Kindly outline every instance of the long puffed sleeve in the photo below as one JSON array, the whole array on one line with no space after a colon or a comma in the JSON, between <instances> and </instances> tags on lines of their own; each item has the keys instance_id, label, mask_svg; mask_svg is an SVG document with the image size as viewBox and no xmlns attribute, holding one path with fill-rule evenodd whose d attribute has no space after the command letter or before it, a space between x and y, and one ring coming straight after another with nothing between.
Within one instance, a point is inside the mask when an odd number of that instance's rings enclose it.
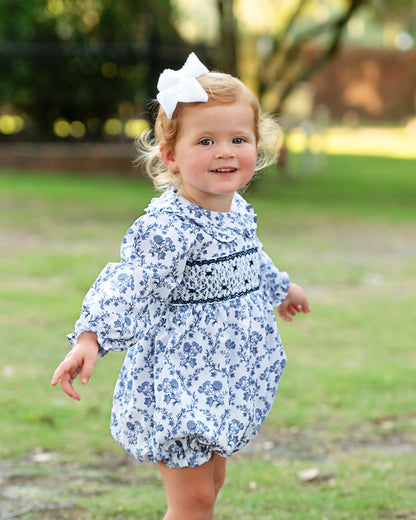
<instances>
[{"instance_id":1,"label":"long puffed sleeve","mask_svg":"<svg viewBox=\"0 0 416 520\"><path fill-rule=\"evenodd\" d=\"M137 220L129 230L123 240L121 247L121 263L110 263L106 265L84 298L80 318L76 323L74 332L67 337L73 347L82 332L91 331L96 333L101 347L100 356L104 355L110 350L121 351L131 347L143 338L151 328L155 326L163 315L164 304L172 289L180 283L192 240L191 234L186 232L186 225L176 214L163 214L162 218L151 215L146 215Z\"/></svg>"},{"instance_id":2,"label":"long puffed sleeve","mask_svg":"<svg viewBox=\"0 0 416 520\"><path fill-rule=\"evenodd\" d=\"M264 250L262 244L259 243L260 256L261 260L261 283L266 294L271 304L275 307L281 304L286 297L288 292L290 283L289 276L285 271L280 272L271 259Z\"/></svg>"}]
</instances>

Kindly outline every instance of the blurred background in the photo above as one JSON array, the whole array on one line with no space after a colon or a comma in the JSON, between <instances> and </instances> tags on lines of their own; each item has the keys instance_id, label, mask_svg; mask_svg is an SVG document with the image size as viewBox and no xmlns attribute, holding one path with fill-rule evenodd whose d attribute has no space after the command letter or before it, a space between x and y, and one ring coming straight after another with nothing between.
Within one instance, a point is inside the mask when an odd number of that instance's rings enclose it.
<instances>
[{"instance_id":1,"label":"blurred background","mask_svg":"<svg viewBox=\"0 0 416 520\"><path fill-rule=\"evenodd\" d=\"M194 51L207 66L237 75L257 94L264 109L279 116L287 138L284 148L331 153L358 146L360 153L380 149L380 139L384 139L392 154L411 155L416 147L416 0L235 0L117 0L0 0L0 166L85 169L101 168L127 172L131 170L131 140L152 124L153 114L149 103L155 96L158 76L165 67L180 68L189 52ZM65 164L65 149L70 154L73 147L44 147L39 143L78 144L78 163ZM358 135L350 132L345 145L344 129L368 129ZM85 148L86 143L107 143L106 152L99 146ZM82 162L83 149L85 154L94 160ZM369 132L373 127L384 128L384 132Z\"/></svg>"},{"instance_id":2,"label":"blurred background","mask_svg":"<svg viewBox=\"0 0 416 520\"><path fill-rule=\"evenodd\" d=\"M278 322L289 360L275 406L256 441L229 463L229 479L219 502L219 520L345 520L416 519L415 469L416 457L415 367L416 281L416 0L0 0L0 400L0 518L32 520L137 520L158 520L164 515L164 496L155 468L134 464L112 439L108 430L111 396L123 357L112 353L96 366L92 383L81 389L82 401L78 404L48 384L53 372L68 350L66 338L79 314L82 298L106 262L119 260L119 244L126 231L155 195L151 181L144 181L132 165L134 138L153 123L157 79L164 67L178 69L193 50L208 67L238 75L257 94L265 110L276 115L283 129L279 164L263 171L244 194L259 214L259 235L272 259L307 291L313 312L291 323Z\"/></svg>"}]
</instances>

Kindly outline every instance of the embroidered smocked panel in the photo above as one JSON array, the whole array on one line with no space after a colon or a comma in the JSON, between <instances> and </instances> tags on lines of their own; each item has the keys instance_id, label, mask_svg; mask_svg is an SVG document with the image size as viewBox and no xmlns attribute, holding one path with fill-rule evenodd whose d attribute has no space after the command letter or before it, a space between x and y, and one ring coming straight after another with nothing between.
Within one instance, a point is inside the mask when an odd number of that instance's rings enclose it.
<instances>
[{"instance_id":1,"label":"embroidered smocked panel","mask_svg":"<svg viewBox=\"0 0 416 520\"><path fill-rule=\"evenodd\" d=\"M254 247L224 257L195 261L189 260L186 264L182 281L171 293L171 304L191 304L220 302L243 296L259 289L260 285L260 262L258 248Z\"/></svg>"}]
</instances>

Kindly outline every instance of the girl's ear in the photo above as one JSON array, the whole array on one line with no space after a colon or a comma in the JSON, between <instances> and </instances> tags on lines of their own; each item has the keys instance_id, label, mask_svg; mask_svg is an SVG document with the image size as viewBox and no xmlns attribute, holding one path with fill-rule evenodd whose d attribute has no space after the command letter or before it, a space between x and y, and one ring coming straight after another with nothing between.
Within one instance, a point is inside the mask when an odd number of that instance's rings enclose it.
<instances>
[{"instance_id":1,"label":"girl's ear","mask_svg":"<svg viewBox=\"0 0 416 520\"><path fill-rule=\"evenodd\" d=\"M159 147L162 160L166 167L173 172L178 170L177 164L175 160L175 156L174 151L170 145L169 147L166 143L162 142Z\"/></svg>"}]
</instances>

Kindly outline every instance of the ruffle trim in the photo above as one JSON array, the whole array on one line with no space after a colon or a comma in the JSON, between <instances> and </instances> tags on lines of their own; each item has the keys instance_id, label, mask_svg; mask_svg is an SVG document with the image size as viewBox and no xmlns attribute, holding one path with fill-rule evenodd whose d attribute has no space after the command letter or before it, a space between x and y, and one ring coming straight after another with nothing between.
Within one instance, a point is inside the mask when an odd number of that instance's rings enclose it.
<instances>
[{"instance_id":1,"label":"ruffle trim","mask_svg":"<svg viewBox=\"0 0 416 520\"><path fill-rule=\"evenodd\" d=\"M249 237L255 235L257 227L257 217L251 205L246 202L239 194L235 193L232 203L231 208L229 212L217 212L206 209L194 204L176 193L173 187L167 190L162 196L153 199L145 211L149 214L154 214L160 212L173 213L191 220L209 234L222 242L230 242L236 239L239 235Z\"/></svg>"}]
</instances>

